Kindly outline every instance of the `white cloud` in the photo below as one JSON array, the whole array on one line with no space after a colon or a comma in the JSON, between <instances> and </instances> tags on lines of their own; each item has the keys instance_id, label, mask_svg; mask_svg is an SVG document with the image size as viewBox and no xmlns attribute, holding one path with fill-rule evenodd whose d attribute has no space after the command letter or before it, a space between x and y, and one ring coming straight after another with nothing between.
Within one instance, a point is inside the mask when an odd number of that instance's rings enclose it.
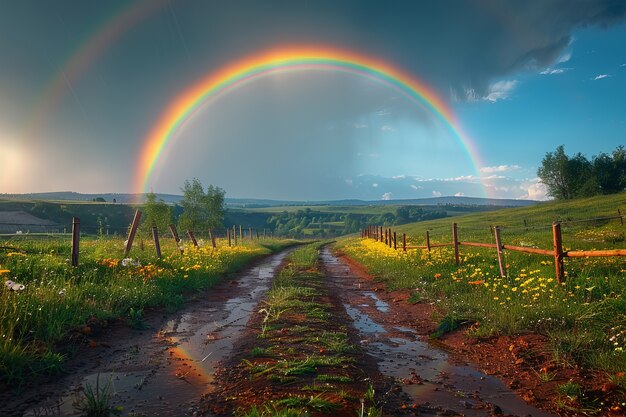
<instances>
[{"instance_id":1,"label":"white cloud","mask_svg":"<svg viewBox=\"0 0 626 417\"><path fill-rule=\"evenodd\" d=\"M380 185L378 183L374 183L373 182L372 187L376 188Z\"/></svg>"},{"instance_id":2,"label":"white cloud","mask_svg":"<svg viewBox=\"0 0 626 417\"><path fill-rule=\"evenodd\" d=\"M535 178L535 179L525 182L520 185L520 189L527 194L518 198L520 199L525 200L538 200L540 201L548 199L547 193L547 189L544 184L540 182L539 178Z\"/></svg>"},{"instance_id":3,"label":"white cloud","mask_svg":"<svg viewBox=\"0 0 626 417\"><path fill-rule=\"evenodd\" d=\"M406 175L404 174L400 174L402 175L392 176L392 179L405 179L406 177Z\"/></svg>"},{"instance_id":4,"label":"white cloud","mask_svg":"<svg viewBox=\"0 0 626 417\"><path fill-rule=\"evenodd\" d=\"M381 128L381 131L395 132L397 130L391 126L387 125L383 125Z\"/></svg>"},{"instance_id":5,"label":"white cloud","mask_svg":"<svg viewBox=\"0 0 626 417\"><path fill-rule=\"evenodd\" d=\"M622 64L621 63L620 67L626 67L626 63Z\"/></svg>"},{"instance_id":6,"label":"white cloud","mask_svg":"<svg viewBox=\"0 0 626 417\"><path fill-rule=\"evenodd\" d=\"M490 174L498 172L505 172L519 170L521 166L515 165L500 165L498 166L490 166L482 167L479 169L481 173Z\"/></svg>"},{"instance_id":7,"label":"white cloud","mask_svg":"<svg viewBox=\"0 0 626 417\"><path fill-rule=\"evenodd\" d=\"M351 179L346 179L345 182L348 186L352 186L353 184L353 180Z\"/></svg>"},{"instance_id":8,"label":"white cloud","mask_svg":"<svg viewBox=\"0 0 626 417\"><path fill-rule=\"evenodd\" d=\"M463 192L458 192L454 194L454 196L459 197L461 197L465 195Z\"/></svg>"},{"instance_id":9,"label":"white cloud","mask_svg":"<svg viewBox=\"0 0 626 417\"><path fill-rule=\"evenodd\" d=\"M382 195L382 200L391 200L392 198L392 194L391 192L387 192Z\"/></svg>"},{"instance_id":10,"label":"white cloud","mask_svg":"<svg viewBox=\"0 0 626 417\"><path fill-rule=\"evenodd\" d=\"M555 68L557 69L550 68L546 68L545 70L540 72L540 74L545 75L552 75L561 74L563 73L567 70L569 70L569 68Z\"/></svg>"},{"instance_id":11,"label":"white cloud","mask_svg":"<svg viewBox=\"0 0 626 417\"><path fill-rule=\"evenodd\" d=\"M475 89L471 88L465 88L464 91L466 100L471 102L478 101L480 98Z\"/></svg>"},{"instance_id":12,"label":"white cloud","mask_svg":"<svg viewBox=\"0 0 626 417\"><path fill-rule=\"evenodd\" d=\"M556 64L564 63L570 60L572 55L572 53L571 51L567 51L564 53L557 59Z\"/></svg>"},{"instance_id":13,"label":"white cloud","mask_svg":"<svg viewBox=\"0 0 626 417\"><path fill-rule=\"evenodd\" d=\"M433 190L432 193L433 196L436 197L441 197L442 195L443 194L439 191Z\"/></svg>"},{"instance_id":14,"label":"white cloud","mask_svg":"<svg viewBox=\"0 0 626 417\"><path fill-rule=\"evenodd\" d=\"M377 111L375 114L378 116L387 116L392 114L390 110L386 109L382 109L384 110Z\"/></svg>"},{"instance_id":15,"label":"white cloud","mask_svg":"<svg viewBox=\"0 0 626 417\"><path fill-rule=\"evenodd\" d=\"M515 80L504 80L491 84L489 87L487 95L483 97L483 100L494 102L508 98L516 86L518 82Z\"/></svg>"},{"instance_id":16,"label":"white cloud","mask_svg":"<svg viewBox=\"0 0 626 417\"><path fill-rule=\"evenodd\" d=\"M368 126L367 124L363 124L355 123L354 125L353 123L353 127L357 129L361 129L369 127Z\"/></svg>"},{"instance_id":17,"label":"white cloud","mask_svg":"<svg viewBox=\"0 0 626 417\"><path fill-rule=\"evenodd\" d=\"M601 74L597 75L594 79L593 77L593 80L598 80L611 77L611 75L605 74Z\"/></svg>"}]
</instances>

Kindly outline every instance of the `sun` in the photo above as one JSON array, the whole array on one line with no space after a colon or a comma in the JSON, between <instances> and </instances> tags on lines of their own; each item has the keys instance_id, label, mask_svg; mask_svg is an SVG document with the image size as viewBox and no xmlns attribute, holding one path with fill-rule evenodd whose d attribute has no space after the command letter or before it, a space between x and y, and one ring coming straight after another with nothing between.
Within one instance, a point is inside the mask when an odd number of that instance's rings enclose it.
<instances>
[{"instance_id":1,"label":"sun","mask_svg":"<svg viewBox=\"0 0 626 417\"><path fill-rule=\"evenodd\" d=\"M22 190L21 184L26 172L24 165L27 160L27 156L22 148L17 141L4 138L0 138L0 143L3 143L0 147L0 192L6 193L19 192Z\"/></svg>"}]
</instances>

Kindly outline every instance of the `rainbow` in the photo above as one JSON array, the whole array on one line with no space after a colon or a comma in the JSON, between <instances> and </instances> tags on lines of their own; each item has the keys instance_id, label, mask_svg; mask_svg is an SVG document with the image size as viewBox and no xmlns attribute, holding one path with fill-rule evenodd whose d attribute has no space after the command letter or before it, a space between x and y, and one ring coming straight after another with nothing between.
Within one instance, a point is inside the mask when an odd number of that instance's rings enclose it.
<instances>
[{"instance_id":1,"label":"rainbow","mask_svg":"<svg viewBox=\"0 0 626 417\"><path fill-rule=\"evenodd\" d=\"M26 139L33 140L42 134L47 118L54 113L62 99L69 93L74 94L72 85L80 80L87 71L111 46L116 44L121 37L131 30L140 22L168 5L168 0L141 0L120 8L111 16L102 21L72 52L47 84L36 104L28 120L25 130Z\"/></svg>"},{"instance_id":2,"label":"rainbow","mask_svg":"<svg viewBox=\"0 0 626 417\"><path fill-rule=\"evenodd\" d=\"M434 90L415 77L398 69L386 62L352 52L326 47L293 47L276 49L255 54L210 73L177 96L167 107L142 143L140 150L139 163L135 178L134 190L138 195L150 189L152 175L167 146L171 144L182 125L208 100L231 92L244 85L269 75L302 71L329 71L347 73L367 78L397 92L436 117L452 134L466 151L476 172L481 162L474 143L462 130L456 120L452 110Z\"/></svg>"}]
</instances>

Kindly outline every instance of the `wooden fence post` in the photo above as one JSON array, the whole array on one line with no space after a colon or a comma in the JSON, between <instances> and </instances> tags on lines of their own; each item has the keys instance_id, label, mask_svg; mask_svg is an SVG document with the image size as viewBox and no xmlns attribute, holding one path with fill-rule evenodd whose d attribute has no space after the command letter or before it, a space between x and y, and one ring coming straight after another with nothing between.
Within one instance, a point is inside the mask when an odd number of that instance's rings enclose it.
<instances>
[{"instance_id":1,"label":"wooden fence post","mask_svg":"<svg viewBox=\"0 0 626 417\"><path fill-rule=\"evenodd\" d=\"M73 267L77 267L79 263L79 252L80 230L80 219L77 217L73 217L72 224L72 237L71 260L71 264Z\"/></svg>"},{"instance_id":2,"label":"wooden fence post","mask_svg":"<svg viewBox=\"0 0 626 417\"><path fill-rule=\"evenodd\" d=\"M388 243L388 230L389 229L385 228L384 233L384 242L386 246Z\"/></svg>"},{"instance_id":3,"label":"wooden fence post","mask_svg":"<svg viewBox=\"0 0 626 417\"><path fill-rule=\"evenodd\" d=\"M249 237L250 241L253 241L253 232L252 227L249 227Z\"/></svg>"},{"instance_id":4,"label":"wooden fence post","mask_svg":"<svg viewBox=\"0 0 626 417\"><path fill-rule=\"evenodd\" d=\"M170 224L169 227L171 233L173 238L174 238L176 243L178 244L180 241L180 239L178 235L176 227L174 224Z\"/></svg>"},{"instance_id":5,"label":"wooden fence post","mask_svg":"<svg viewBox=\"0 0 626 417\"><path fill-rule=\"evenodd\" d=\"M391 228L387 229L389 230L388 235L389 239L388 241L388 245L391 249L392 245L393 247L392 242L392 232Z\"/></svg>"},{"instance_id":6,"label":"wooden fence post","mask_svg":"<svg viewBox=\"0 0 626 417\"><path fill-rule=\"evenodd\" d=\"M133 241L141 218L141 211L136 209L135 213L131 226L124 253L124 256L127 256L131 250Z\"/></svg>"},{"instance_id":7,"label":"wooden fence post","mask_svg":"<svg viewBox=\"0 0 626 417\"><path fill-rule=\"evenodd\" d=\"M157 227L155 223L153 223L152 226L152 232L153 240L155 245L155 249L157 257L160 258L162 257Z\"/></svg>"},{"instance_id":8,"label":"wooden fence post","mask_svg":"<svg viewBox=\"0 0 626 417\"><path fill-rule=\"evenodd\" d=\"M259 233L258 229L255 229L256 239L259 240Z\"/></svg>"},{"instance_id":9,"label":"wooden fence post","mask_svg":"<svg viewBox=\"0 0 626 417\"><path fill-rule=\"evenodd\" d=\"M431 248L429 232L427 229L426 234L426 243L427 249L430 253L431 250Z\"/></svg>"},{"instance_id":10,"label":"wooden fence post","mask_svg":"<svg viewBox=\"0 0 626 417\"><path fill-rule=\"evenodd\" d=\"M227 237L228 241L228 247L231 247L231 230L230 228L226 228Z\"/></svg>"},{"instance_id":11,"label":"wooden fence post","mask_svg":"<svg viewBox=\"0 0 626 417\"><path fill-rule=\"evenodd\" d=\"M211 240L212 246L215 250L216 246L216 243L215 236L213 232L213 229L209 229L209 235Z\"/></svg>"},{"instance_id":12,"label":"wooden fence post","mask_svg":"<svg viewBox=\"0 0 626 417\"><path fill-rule=\"evenodd\" d=\"M236 225L233 225L232 230L233 237L234 241L234 245L237 246L237 238L236 229Z\"/></svg>"},{"instance_id":13,"label":"wooden fence post","mask_svg":"<svg viewBox=\"0 0 626 417\"><path fill-rule=\"evenodd\" d=\"M393 233L393 246L394 250L397 250L397 236L395 230Z\"/></svg>"},{"instance_id":14,"label":"wooden fence post","mask_svg":"<svg viewBox=\"0 0 626 417\"><path fill-rule=\"evenodd\" d=\"M505 277L507 272L506 271L505 266L503 262L502 255L502 248L503 246L501 241L500 226L495 225L497 226L494 227L495 238L497 249L497 254L500 272L500 276Z\"/></svg>"},{"instance_id":15,"label":"wooden fence post","mask_svg":"<svg viewBox=\"0 0 626 417\"><path fill-rule=\"evenodd\" d=\"M239 225L239 237L242 245L244 243L243 236L243 232L242 225Z\"/></svg>"},{"instance_id":16,"label":"wooden fence post","mask_svg":"<svg viewBox=\"0 0 626 417\"><path fill-rule=\"evenodd\" d=\"M403 233L403 252L407 253L406 252L407 248L406 247L406 233Z\"/></svg>"},{"instance_id":17,"label":"wooden fence post","mask_svg":"<svg viewBox=\"0 0 626 417\"><path fill-rule=\"evenodd\" d=\"M561 226L558 222L553 224L553 233L554 251L555 269L557 281L558 283L562 283L564 279L564 267L563 256L562 243Z\"/></svg>"},{"instance_id":18,"label":"wooden fence post","mask_svg":"<svg viewBox=\"0 0 626 417\"><path fill-rule=\"evenodd\" d=\"M620 222L623 227L624 223L624 222L622 214L620 209L616 210L618 211L618 214L620 218Z\"/></svg>"},{"instance_id":19,"label":"wooden fence post","mask_svg":"<svg viewBox=\"0 0 626 417\"><path fill-rule=\"evenodd\" d=\"M192 230L187 230L187 234L195 247L198 247L198 244L196 239L194 235Z\"/></svg>"},{"instance_id":20,"label":"wooden fence post","mask_svg":"<svg viewBox=\"0 0 626 417\"><path fill-rule=\"evenodd\" d=\"M460 264L459 247L458 234L457 223L453 223L453 238L454 252L455 262L458 267Z\"/></svg>"}]
</instances>

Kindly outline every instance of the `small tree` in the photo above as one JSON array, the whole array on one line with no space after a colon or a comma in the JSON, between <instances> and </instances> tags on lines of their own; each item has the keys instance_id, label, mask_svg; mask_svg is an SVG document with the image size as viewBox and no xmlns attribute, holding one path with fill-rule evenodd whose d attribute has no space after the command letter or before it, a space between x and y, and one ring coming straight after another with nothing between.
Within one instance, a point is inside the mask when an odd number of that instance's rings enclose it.
<instances>
[{"instance_id":1,"label":"small tree","mask_svg":"<svg viewBox=\"0 0 626 417\"><path fill-rule=\"evenodd\" d=\"M198 179L194 178L192 181L186 180L181 190L183 191L183 199L181 203L183 211L179 219L179 225L182 230L204 230L221 226L223 222L225 212L224 203L224 190L216 186L210 185L205 193L202 185Z\"/></svg>"},{"instance_id":2,"label":"small tree","mask_svg":"<svg viewBox=\"0 0 626 417\"><path fill-rule=\"evenodd\" d=\"M156 194L150 191L146 196L146 201L142 208L143 220L139 230L145 234L150 233L152 224L156 224L158 230L163 231L167 230L168 225L172 222L172 212L171 207L166 204L163 200L157 200Z\"/></svg>"}]
</instances>

